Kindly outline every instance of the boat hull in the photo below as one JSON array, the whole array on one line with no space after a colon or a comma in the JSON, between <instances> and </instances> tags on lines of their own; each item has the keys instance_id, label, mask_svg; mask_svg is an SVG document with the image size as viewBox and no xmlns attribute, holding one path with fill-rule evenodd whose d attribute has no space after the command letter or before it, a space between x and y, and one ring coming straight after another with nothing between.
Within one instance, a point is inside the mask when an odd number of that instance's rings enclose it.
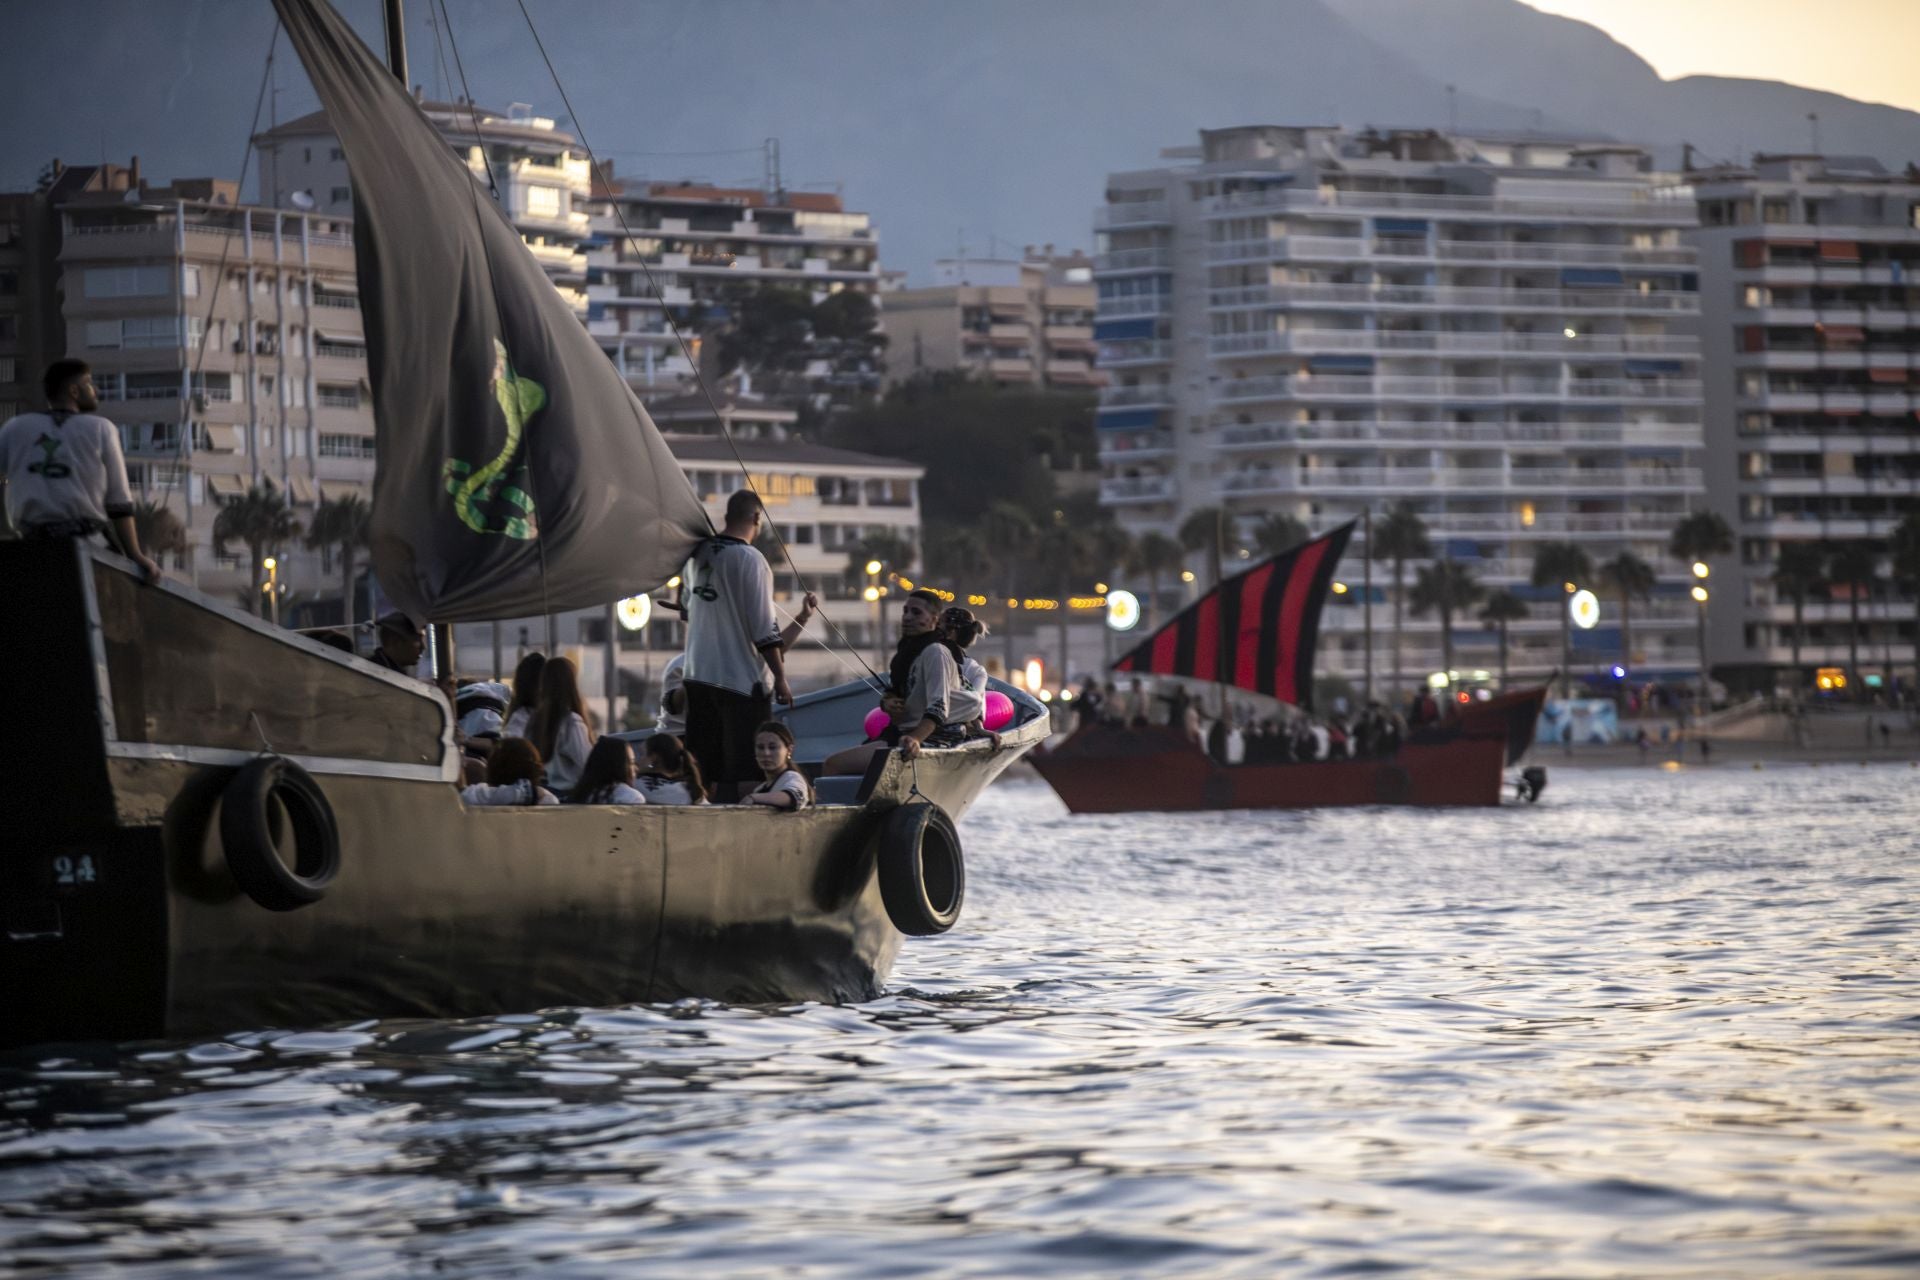
<instances>
[{"instance_id":1,"label":"boat hull","mask_svg":"<svg viewBox=\"0 0 1920 1280\"><path fill-rule=\"evenodd\" d=\"M1074 813L1251 809L1295 809L1389 804L1440 807L1498 805L1503 791L1503 771L1524 750L1520 726L1530 735L1546 690L1526 690L1463 710L1443 727L1416 733L1391 756L1363 760L1221 766L1177 731L1161 726L1127 728L1095 725L1082 727L1055 749L1033 756L1034 767Z\"/></svg>"},{"instance_id":2,"label":"boat hull","mask_svg":"<svg viewBox=\"0 0 1920 1280\"><path fill-rule=\"evenodd\" d=\"M451 1016L699 996L739 1002L850 1001L877 995L903 941L883 903L875 868L887 812L926 798L958 818L989 781L1046 734L1041 712L993 752L983 743L906 763L892 756L869 776L858 802L785 813L760 807L584 806L469 808L459 800L449 710L436 691L255 621L183 589L138 587L112 557L64 546L0 545L0 581L69 606L37 612L0 640L5 656L24 662L32 648L78 657L32 696L66 716L58 757L6 770L0 802L21 819L0 830L0 882L7 917L0 943L0 1043L167 1037L385 1016ZM321 900L292 911L267 910L248 897L230 872L222 834L223 797L240 766L264 750L261 739L311 772L331 811L343 857Z\"/></svg>"}]
</instances>

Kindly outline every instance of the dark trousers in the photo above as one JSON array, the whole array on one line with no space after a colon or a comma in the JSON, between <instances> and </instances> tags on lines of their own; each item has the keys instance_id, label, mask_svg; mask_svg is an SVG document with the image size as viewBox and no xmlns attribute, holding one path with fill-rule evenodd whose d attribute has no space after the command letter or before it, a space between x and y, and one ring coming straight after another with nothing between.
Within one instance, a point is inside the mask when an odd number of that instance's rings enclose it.
<instances>
[{"instance_id":1,"label":"dark trousers","mask_svg":"<svg viewBox=\"0 0 1920 1280\"><path fill-rule=\"evenodd\" d=\"M698 762L704 779L713 790L715 802L730 803L738 799L742 784L757 785L764 778L754 759L754 737L759 726L771 718L771 696L759 685L754 693L745 694L688 680L684 685L687 700L685 746Z\"/></svg>"}]
</instances>

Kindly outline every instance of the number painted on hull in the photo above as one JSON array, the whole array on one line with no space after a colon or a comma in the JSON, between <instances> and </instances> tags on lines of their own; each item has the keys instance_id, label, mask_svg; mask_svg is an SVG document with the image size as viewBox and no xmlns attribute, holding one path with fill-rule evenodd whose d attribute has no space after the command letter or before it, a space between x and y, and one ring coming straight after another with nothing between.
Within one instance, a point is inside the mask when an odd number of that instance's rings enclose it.
<instances>
[{"instance_id":1,"label":"number painted on hull","mask_svg":"<svg viewBox=\"0 0 1920 1280\"><path fill-rule=\"evenodd\" d=\"M65 855L55 855L51 861L53 883L56 888L73 889L93 886L99 884L99 870L92 854Z\"/></svg>"}]
</instances>

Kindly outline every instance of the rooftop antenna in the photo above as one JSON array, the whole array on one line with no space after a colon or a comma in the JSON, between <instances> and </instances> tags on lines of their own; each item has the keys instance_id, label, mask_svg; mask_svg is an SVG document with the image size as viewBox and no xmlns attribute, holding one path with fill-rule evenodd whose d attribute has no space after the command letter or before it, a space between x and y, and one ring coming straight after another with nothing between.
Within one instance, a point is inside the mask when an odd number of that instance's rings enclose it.
<instances>
[{"instance_id":1,"label":"rooftop antenna","mask_svg":"<svg viewBox=\"0 0 1920 1280\"><path fill-rule=\"evenodd\" d=\"M1811 142L1813 154L1817 156L1822 154L1818 112L1810 112L1806 115L1810 125Z\"/></svg>"},{"instance_id":2,"label":"rooftop antenna","mask_svg":"<svg viewBox=\"0 0 1920 1280\"><path fill-rule=\"evenodd\" d=\"M764 143L765 168L764 179L764 188L769 197L777 203L781 201L784 194L780 169L780 147L778 138L768 137Z\"/></svg>"}]
</instances>

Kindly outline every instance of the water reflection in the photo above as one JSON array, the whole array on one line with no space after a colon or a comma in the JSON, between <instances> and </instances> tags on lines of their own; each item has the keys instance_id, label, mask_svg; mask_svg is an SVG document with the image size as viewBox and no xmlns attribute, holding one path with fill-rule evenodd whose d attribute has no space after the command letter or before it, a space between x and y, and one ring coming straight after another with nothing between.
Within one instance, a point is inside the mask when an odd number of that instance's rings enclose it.
<instances>
[{"instance_id":1,"label":"water reflection","mask_svg":"<svg viewBox=\"0 0 1920 1280\"><path fill-rule=\"evenodd\" d=\"M1031 1274L1045 1270L1260 1276L1400 1269L1459 1275L1914 1272L1920 1152L1906 1135L1916 1100L1915 880L1908 851L1920 808L1903 771L1862 770L1836 795L1779 772L1562 775L1542 807L1460 815L1386 812L1069 819L1044 789L1003 786L969 820L970 912L957 934L908 946L888 997L859 1007L731 1008L705 1003L232 1034L188 1044L48 1050L0 1066L0 1263L13 1270L138 1275L606 1274L649 1264L673 1274Z\"/></svg>"}]
</instances>

